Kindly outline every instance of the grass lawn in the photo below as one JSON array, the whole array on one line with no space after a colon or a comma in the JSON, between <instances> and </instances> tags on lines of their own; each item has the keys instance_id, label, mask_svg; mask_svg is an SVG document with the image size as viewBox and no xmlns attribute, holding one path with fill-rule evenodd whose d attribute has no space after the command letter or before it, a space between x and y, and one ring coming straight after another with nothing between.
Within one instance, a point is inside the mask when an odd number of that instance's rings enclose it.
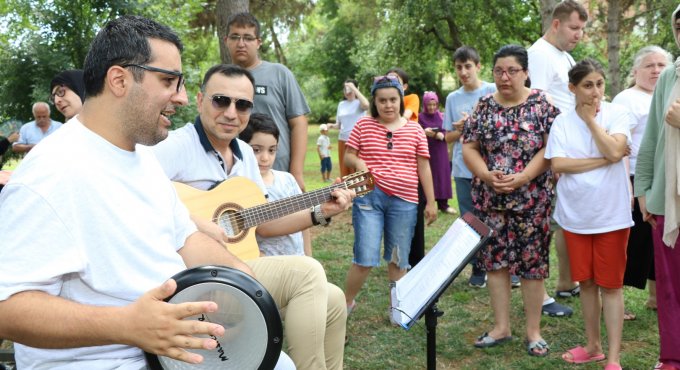
<instances>
[{"instance_id":1,"label":"grass lawn","mask_svg":"<svg viewBox=\"0 0 680 370\"><path fill-rule=\"evenodd\" d=\"M560 300L568 304L576 311L571 318L549 318L544 316L541 323L543 336L551 347L551 353L545 358L528 357L524 343L524 319L520 289L514 289L512 294L511 315L515 340L497 347L482 350L472 346L474 339L482 333L491 329L493 320L487 289L477 289L467 286L468 267L445 292L437 306L445 313L437 322L437 369L601 369L604 363L581 365L566 364L559 355L572 347L586 343L579 299ZM357 307L348 321L347 331L350 341L345 350L345 369L426 369L426 333L424 319L419 320L417 324L408 331L390 326L387 316L388 298L388 285L386 268L384 264L373 270L357 299ZM651 369L656 362L658 354L658 332L655 312L644 308L647 292L625 287L626 308L637 314L637 320L624 323L622 355L622 366L626 369ZM329 281L344 289L344 280L352 258L353 231L350 211L335 218L329 227L313 227L313 254L325 267ZM326 186L321 180L319 160L316 151L317 126L311 125L305 171L306 188L310 190ZM453 222L456 217L440 213L436 222L426 229L426 246L433 246ZM337 145L332 148L333 174L339 176L337 165ZM548 292L554 292L555 275L546 281ZM337 130L330 131L332 143L337 143ZM555 252L551 251L551 265L556 267ZM450 204L457 207L453 199ZM602 333L606 330L602 324Z\"/></svg>"}]
</instances>

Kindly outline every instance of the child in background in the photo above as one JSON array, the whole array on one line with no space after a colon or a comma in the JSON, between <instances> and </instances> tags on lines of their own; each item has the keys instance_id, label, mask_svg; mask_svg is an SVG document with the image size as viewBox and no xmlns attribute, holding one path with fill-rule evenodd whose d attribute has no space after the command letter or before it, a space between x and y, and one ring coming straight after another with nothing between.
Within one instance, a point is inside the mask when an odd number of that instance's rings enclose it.
<instances>
[{"instance_id":1,"label":"child in background","mask_svg":"<svg viewBox=\"0 0 680 370\"><path fill-rule=\"evenodd\" d=\"M326 124L322 124L319 126L320 134L317 140L317 151L321 162L321 166L322 180L325 182L331 182L330 175L332 168L332 164L330 154L331 145L330 140L328 136L328 127Z\"/></svg>"},{"instance_id":2,"label":"child in background","mask_svg":"<svg viewBox=\"0 0 680 370\"><path fill-rule=\"evenodd\" d=\"M272 169L276 157L279 135L279 131L275 123L269 115L260 113L252 113L247 127L240 133L239 138L251 146L257 159L260 173L268 192L268 201L274 201L303 193L292 174ZM263 237L256 235L257 242L261 253L266 256L281 255L304 255L311 256L311 241L308 229L287 235L272 237Z\"/></svg>"}]
</instances>

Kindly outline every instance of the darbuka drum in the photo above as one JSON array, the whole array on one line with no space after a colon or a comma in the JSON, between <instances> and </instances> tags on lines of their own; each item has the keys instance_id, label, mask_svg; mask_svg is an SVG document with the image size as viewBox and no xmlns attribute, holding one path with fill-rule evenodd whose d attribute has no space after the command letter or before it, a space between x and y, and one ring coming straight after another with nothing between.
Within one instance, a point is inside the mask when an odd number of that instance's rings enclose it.
<instances>
[{"instance_id":1,"label":"darbuka drum","mask_svg":"<svg viewBox=\"0 0 680 370\"><path fill-rule=\"evenodd\" d=\"M203 356L204 360L201 364L193 365L161 356L145 354L151 370L210 369L216 370L227 369L274 369L281 351L283 337L281 320L274 300L262 285L250 276L238 270L221 266L203 266L183 271L173 277L177 283L177 292L166 300L171 303L179 303L201 301L212 301L218 304L218 312L189 317L184 320L208 321L222 325L225 329L225 335L221 337L212 337L219 343L214 350L190 350Z\"/></svg>"}]
</instances>

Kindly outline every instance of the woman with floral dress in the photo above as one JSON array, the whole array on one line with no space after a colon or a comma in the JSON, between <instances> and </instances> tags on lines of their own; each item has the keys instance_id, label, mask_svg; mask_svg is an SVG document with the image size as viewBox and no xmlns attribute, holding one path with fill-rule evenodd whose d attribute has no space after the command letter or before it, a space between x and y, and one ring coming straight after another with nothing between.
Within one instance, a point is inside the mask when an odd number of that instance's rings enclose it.
<instances>
[{"instance_id":1,"label":"woman with floral dress","mask_svg":"<svg viewBox=\"0 0 680 370\"><path fill-rule=\"evenodd\" d=\"M515 45L503 46L495 55L493 73L497 91L482 98L464 126L463 156L466 164L473 174L472 195L474 214L495 231L491 241L478 252L478 267L487 271L487 281L494 317L494 326L492 330L481 335L474 344L479 348L491 347L512 340L510 321L510 274L520 276L526 319L526 342L528 355L546 356L550 348L540 335L540 322L543 299L543 279L548 276L551 200L553 193L552 175L544 155L549 129L559 110L549 103L544 92L529 89L528 56L525 48Z\"/></svg>"}]
</instances>

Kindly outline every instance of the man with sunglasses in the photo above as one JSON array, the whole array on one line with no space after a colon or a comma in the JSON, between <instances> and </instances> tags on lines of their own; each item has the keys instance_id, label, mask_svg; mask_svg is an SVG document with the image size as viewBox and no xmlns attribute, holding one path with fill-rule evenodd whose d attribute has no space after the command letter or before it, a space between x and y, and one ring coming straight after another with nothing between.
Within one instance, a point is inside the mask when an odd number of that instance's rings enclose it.
<instances>
[{"instance_id":1,"label":"man with sunglasses","mask_svg":"<svg viewBox=\"0 0 680 370\"><path fill-rule=\"evenodd\" d=\"M273 169L290 172L296 179L301 189L305 189L303 177L304 163L307 147L307 134L308 124L306 115L310 113L310 109L300 88L292 72L282 64L264 61L260 59L258 51L262 43L260 36L260 25L257 19L251 14L246 12L232 15L227 22L228 35L223 40L230 53L232 62L250 71L255 79L255 85L254 112L266 114L273 118L281 133L276 158Z\"/></svg>"},{"instance_id":2,"label":"man with sunglasses","mask_svg":"<svg viewBox=\"0 0 680 370\"><path fill-rule=\"evenodd\" d=\"M252 148L237 137L248 123L253 106L255 82L250 72L241 66L220 64L212 67L205 74L197 99L198 116L193 124L188 124L170 133L167 139L154 146L154 151L166 174L171 180L181 182L201 190L208 190L233 177L242 176L254 181L263 193L268 194L260 173L258 163ZM289 354L299 369L342 369L346 318L343 292L336 286L327 282L325 274L320 264L311 258L303 256L278 256L256 258L247 262L256 277L271 293L282 313ZM339 189L332 192L335 200L324 203L313 211L305 210L259 225L255 231L260 235L266 237L286 235L306 229L316 224L328 222L327 218L348 209L354 196L353 190ZM226 241L226 235L215 223L195 218L198 228L220 241Z\"/></svg>"},{"instance_id":3,"label":"man with sunglasses","mask_svg":"<svg viewBox=\"0 0 680 370\"><path fill-rule=\"evenodd\" d=\"M62 126L62 123L51 119L50 116L50 108L48 104L44 102L36 102L31 109L35 120L27 123L22 126L19 133L19 138L16 142L12 144L12 150L17 153L27 153L42 140L53 133Z\"/></svg>"}]
</instances>

